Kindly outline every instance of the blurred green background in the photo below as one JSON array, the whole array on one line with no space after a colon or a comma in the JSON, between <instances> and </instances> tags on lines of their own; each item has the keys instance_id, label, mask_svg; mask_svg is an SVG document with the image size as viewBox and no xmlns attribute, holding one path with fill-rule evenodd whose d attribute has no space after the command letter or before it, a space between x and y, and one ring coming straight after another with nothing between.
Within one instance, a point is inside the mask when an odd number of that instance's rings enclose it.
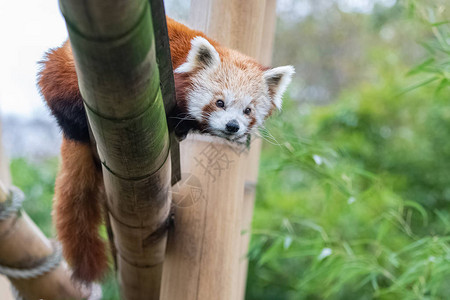
<instances>
[{"instance_id":1,"label":"blurred green background","mask_svg":"<svg viewBox=\"0 0 450 300\"><path fill-rule=\"evenodd\" d=\"M296 66L297 75L284 101L283 112L273 117L261 132L261 137L266 140L262 154L250 252L250 260L246 299L450 299L450 88L450 3L446 1L395 1L390 5L376 4L368 13L350 10L334 1L288 1L279 11L273 65L292 63ZM46 234L53 235L50 213L54 182L58 162L57 158L29 161L20 158L12 160L11 169L14 183L28 195L24 208ZM113 299L117 288L110 280L105 286L105 299ZM302 15L300 11L308 9L310 13ZM292 16L294 9L301 14Z\"/></svg>"}]
</instances>

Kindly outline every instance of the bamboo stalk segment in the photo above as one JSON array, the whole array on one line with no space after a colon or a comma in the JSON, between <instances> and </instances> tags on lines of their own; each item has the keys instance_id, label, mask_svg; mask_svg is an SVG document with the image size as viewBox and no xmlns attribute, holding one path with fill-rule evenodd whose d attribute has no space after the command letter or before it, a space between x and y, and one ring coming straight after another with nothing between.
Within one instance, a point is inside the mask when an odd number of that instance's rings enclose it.
<instances>
[{"instance_id":1,"label":"bamboo stalk segment","mask_svg":"<svg viewBox=\"0 0 450 300\"><path fill-rule=\"evenodd\" d=\"M170 208L170 168L169 137L160 87L160 79L157 65L154 34L151 13L148 1L144 0L107 1L101 0L89 1L61 0L61 9L65 18L75 60L79 84L103 169L103 174L107 196L107 203L117 256L118 274L123 299L159 299L159 288L167 235L167 225Z\"/></svg>"},{"instance_id":2,"label":"bamboo stalk segment","mask_svg":"<svg viewBox=\"0 0 450 300\"><path fill-rule=\"evenodd\" d=\"M135 1L126 0L122 1L104 0L106 1L60 1L59 4L67 24L69 26L88 39L95 40L113 40L127 35L132 28L136 25L143 14L148 2L143 0Z\"/></svg>"},{"instance_id":3,"label":"bamboo stalk segment","mask_svg":"<svg viewBox=\"0 0 450 300\"><path fill-rule=\"evenodd\" d=\"M174 81L169 39L167 32L167 25L164 4L164 0L150 0L152 17L155 34L156 52L161 84L161 89L166 115L167 116L173 115L174 110L176 107L175 82ZM172 167L171 169L172 177L171 181L172 185L179 181L181 177L179 143L173 131L173 124L169 123L171 158Z\"/></svg>"},{"instance_id":4,"label":"bamboo stalk segment","mask_svg":"<svg viewBox=\"0 0 450 300\"><path fill-rule=\"evenodd\" d=\"M201 136L189 136L181 145L181 161L183 176L178 191L174 190L173 199L175 206L175 227L170 233L166 260L164 264L163 279L161 295L163 299L239 299L243 293L242 288L245 283L245 275L247 264L244 258L248 244L248 236L245 243L241 234L244 224L249 224L253 209L253 200L244 202L244 182L249 179L256 183L260 146L252 144L250 154L233 147L218 139ZM249 1L225 0L192 0L191 5L190 24L195 28L201 30L224 45L235 49L254 57L259 58L265 14L265 1L253 0Z\"/></svg>"}]
</instances>

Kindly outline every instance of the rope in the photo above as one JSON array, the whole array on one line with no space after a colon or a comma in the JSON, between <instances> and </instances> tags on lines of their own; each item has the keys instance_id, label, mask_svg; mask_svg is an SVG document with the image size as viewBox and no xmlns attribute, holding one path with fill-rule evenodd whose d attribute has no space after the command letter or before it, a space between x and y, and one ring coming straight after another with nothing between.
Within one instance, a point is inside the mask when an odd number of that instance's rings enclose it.
<instances>
[{"instance_id":1,"label":"rope","mask_svg":"<svg viewBox=\"0 0 450 300\"><path fill-rule=\"evenodd\" d=\"M59 265L62 260L62 253L60 244L56 242L52 241L52 243L54 246L54 252L43 261L40 265L35 267L31 269L16 269L4 267L0 265L0 273L6 275L8 278L23 279L35 278L43 275ZM93 283L85 287L90 291L87 300L98 300L102 299L102 289L100 285L96 283ZM24 300L20 293L12 283L10 286L12 294L15 300Z\"/></svg>"},{"instance_id":2,"label":"rope","mask_svg":"<svg viewBox=\"0 0 450 300\"><path fill-rule=\"evenodd\" d=\"M18 188L12 185L9 189L9 195L7 200L6 203L10 202L8 206L3 206L3 208L4 209L0 209L0 221L4 220L8 218L12 215L16 213L21 207L25 197L22 191ZM0 208L2 208L2 206L0 206Z\"/></svg>"},{"instance_id":3,"label":"rope","mask_svg":"<svg viewBox=\"0 0 450 300\"><path fill-rule=\"evenodd\" d=\"M32 268L26 269L20 268L13 268L0 265L0 273L10 278L17 279L27 279L39 277L52 270L60 264L62 260L62 249L60 244L56 241L52 241L53 253L45 258L40 264ZM8 200L6 201L9 205L0 206L0 221L7 219L19 211L25 198L23 192L18 188L12 185L9 190ZM92 283L89 288L91 291L88 300L98 300L102 298L102 290L100 285ZM13 284L11 284L11 289L14 299L19 300L23 300L23 298Z\"/></svg>"},{"instance_id":4,"label":"rope","mask_svg":"<svg viewBox=\"0 0 450 300\"><path fill-rule=\"evenodd\" d=\"M40 276L50 271L60 264L62 257L62 250L60 245L56 242L52 242L54 250L52 254L48 256L38 265L32 268L27 269L17 268L13 268L0 265L0 273L10 278L19 279L24 279L35 278Z\"/></svg>"},{"instance_id":5,"label":"rope","mask_svg":"<svg viewBox=\"0 0 450 300\"><path fill-rule=\"evenodd\" d=\"M47 257L38 265L32 268L27 269L23 269L13 268L5 266L0 265L0 273L8 277L16 279L23 279L34 278L46 273L54 268L60 264L62 257L62 250L60 245L56 242L52 242L53 248L54 250L52 254ZM0 212L0 221L9 218L11 215L16 213L20 209L25 197L22 191L18 187L11 186L9 190L9 195L7 201L9 205L4 207Z\"/></svg>"}]
</instances>

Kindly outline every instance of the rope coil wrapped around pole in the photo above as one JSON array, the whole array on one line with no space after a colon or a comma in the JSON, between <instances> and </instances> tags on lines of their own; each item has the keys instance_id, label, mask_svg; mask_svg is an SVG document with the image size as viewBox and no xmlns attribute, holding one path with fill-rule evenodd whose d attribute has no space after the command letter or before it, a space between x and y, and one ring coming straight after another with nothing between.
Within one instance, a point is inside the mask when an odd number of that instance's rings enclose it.
<instances>
[{"instance_id":1,"label":"rope coil wrapped around pole","mask_svg":"<svg viewBox=\"0 0 450 300\"><path fill-rule=\"evenodd\" d=\"M6 193L6 201L2 203L0 203L0 221L5 220L12 216L14 214L18 212L21 207L25 197L22 191L18 188L12 185L9 189L9 193Z\"/></svg>"},{"instance_id":2,"label":"rope coil wrapped around pole","mask_svg":"<svg viewBox=\"0 0 450 300\"><path fill-rule=\"evenodd\" d=\"M61 246L57 242L53 242L53 253L39 262L39 264L30 268L16 268L0 265L0 273L10 278L19 279L29 279L38 277L50 271L59 265L62 259L62 253ZM18 213L25 198L25 196L21 190L15 186L11 186L7 197L0 210L0 221L8 219L14 214Z\"/></svg>"},{"instance_id":3,"label":"rope coil wrapped around pole","mask_svg":"<svg viewBox=\"0 0 450 300\"><path fill-rule=\"evenodd\" d=\"M89 294L88 287L83 291L73 285L69 278L69 273L67 269L61 265L62 259L62 252L61 247L58 242L53 241L47 245L48 241L43 236L21 208L26 196L19 188L12 186L6 189L0 179L0 196L4 199L0 203L0 274L7 276L11 282L12 292L16 299L32 299L37 298L56 299L70 297L70 298L79 299ZM28 242L27 246L33 250L29 251L17 247L20 245L24 247L24 242ZM99 295L98 288L91 287L91 295ZM54 289L54 286L59 284L61 289ZM96 299L100 297L94 298L88 297L91 299Z\"/></svg>"},{"instance_id":4,"label":"rope coil wrapped around pole","mask_svg":"<svg viewBox=\"0 0 450 300\"><path fill-rule=\"evenodd\" d=\"M29 279L38 277L50 271L59 265L62 259L62 249L58 242L53 241L52 243L54 251L48 256L39 262L39 264L29 268L17 268L5 266L0 264L0 273L10 278L19 279ZM5 202L0 209L0 221L6 220L20 211L23 202L25 198L25 196L21 190L14 186L9 187L9 193Z\"/></svg>"}]
</instances>

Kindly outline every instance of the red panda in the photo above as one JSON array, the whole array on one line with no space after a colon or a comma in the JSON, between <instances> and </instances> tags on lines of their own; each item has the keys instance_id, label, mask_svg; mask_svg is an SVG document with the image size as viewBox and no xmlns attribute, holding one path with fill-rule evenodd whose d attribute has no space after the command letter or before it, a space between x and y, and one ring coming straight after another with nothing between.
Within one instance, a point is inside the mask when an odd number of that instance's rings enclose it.
<instances>
[{"instance_id":1,"label":"red panda","mask_svg":"<svg viewBox=\"0 0 450 300\"><path fill-rule=\"evenodd\" d=\"M195 131L221 137L236 143L243 143L251 133L255 131L274 110L281 109L282 96L294 72L292 65L270 69L260 65L257 61L234 50L223 47L199 31L193 30L167 17L168 34L174 72L177 106L175 133L182 138L190 131ZM42 63L43 68L38 76L38 85L45 100L63 132L63 140L61 150L62 161L55 185L55 198L53 214L57 235L62 244L64 256L73 269L73 277L84 282L89 282L102 279L108 267L107 246L98 233L102 220L102 210L105 200L105 195L100 164L94 158L89 139L88 125L80 92L72 53L69 40L60 47L49 51Z\"/></svg>"}]
</instances>

